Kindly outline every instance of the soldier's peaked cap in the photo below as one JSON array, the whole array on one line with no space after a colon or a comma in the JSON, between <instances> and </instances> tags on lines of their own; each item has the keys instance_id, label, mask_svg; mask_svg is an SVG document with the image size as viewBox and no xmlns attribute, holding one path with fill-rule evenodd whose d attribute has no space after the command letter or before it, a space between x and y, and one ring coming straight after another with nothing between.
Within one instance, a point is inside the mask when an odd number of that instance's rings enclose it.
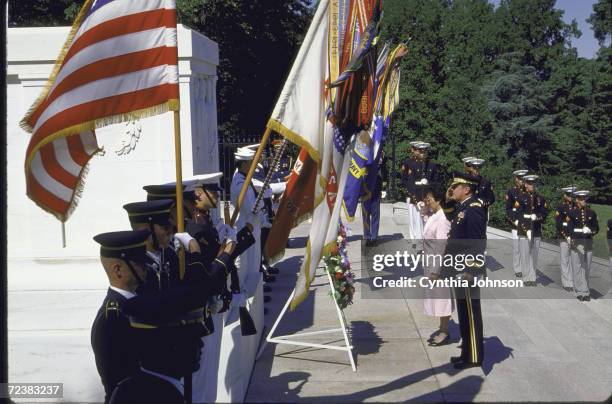
<instances>
[{"instance_id":1,"label":"soldier's peaked cap","mask_svg":"<svg viewBox=\"0 0 612 404\"><path fill-rule=\"evenodd\" d=\"M176 182L170 182L170 183L155 185L147 185L142 188L147 192L147 201L150 201L164 199L171 199L176 200ZM186 185L183 181L183 196L184 200L190 200L195 201L195 195L192 190L187 189Z\"/></svg>"},{"instance_id":2,"label":"soldier's peaked cap","mask_svg":"<svg viewBox=\"0 0 612 404\"><path fill-rule=\"evenodd\" d=\"M574 191L574 196L581 197L585 197L589 196L590 192L591 191L585 190Z\"/></svg>"},{"instance_id":3,"label":"soldier's peaked cap","mask_svg":"<svg viewBox=\"0 0 612 404\"><path fill-rule=\"evenodd\" d=\"M458 184L478 185L480 181L481 180L477 177L466 173L455 171L453 175L453 179L451 185L451 186L460 185Z\"/></svg>"},{"instance_id":4,"label":"soldier's peaked cap","mask_svg":"<svg viewBox=\"0 0 612 404\"><path fill-rule=\"evenodd\" d=\"M150 234L149 230L140 230L136 231L119 231L103 233L97 235L92 238L100 245L100 255L103 257L129 259L139 262L144 262L146 253L146 248L145 243Z\"/></svg>"},{"instance_id":5,"label":"soldier's peaked cap","mask_svg":"<svg viewBox=\"0 0 612 404\"><path fill-rule=\"evenodd\" d=\"M525 176L528 172L528 170L520 169L521 170L517 170L513 171L513 175L517 177L521 177Z\"/></svg>"},{"instance_id":6,"label":"soldier's peaked cap","mask_svg":"<svg viewBox=\"0 0 612 404\"><path fill-rule=\"evenodd\" d=\"M223 174L221 171L212 173L196 175L185 180L185 189L190 190L200 187L213 191L220 191L221 189L219 186L219 180Z\"/></svg>"},{"instance_id":7,"label":"soldier's peaked cap","mask_svg":"<svg viewBox=\"0 0 612 404\"><path fill-rule=\"evenodd\" d=\"M123 206L123 207L127 212L129 217L130 223L150 223L162 225L166 225L169 224L170 216L170 211L175 203L172 199L161 199L160 200L130 203Z\"/></svg>"}]
</instances>

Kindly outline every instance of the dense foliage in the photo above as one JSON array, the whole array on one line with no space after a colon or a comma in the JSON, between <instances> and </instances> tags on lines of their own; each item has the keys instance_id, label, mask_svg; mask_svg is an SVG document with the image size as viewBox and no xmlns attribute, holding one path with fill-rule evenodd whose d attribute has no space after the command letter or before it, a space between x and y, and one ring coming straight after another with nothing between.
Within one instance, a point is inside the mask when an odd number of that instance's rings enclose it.
<instances>
[{"instance_id":1,"label":"dense foliage","mask_svg":"<svg viewBox=\"0 0 612 404\"><path fill-rule=\"evenodd\" d=\"M571 43L572 39L580 35L575 22L568 24L563 21L563 11L556 9L554 0L502 0L497 8L485 0L385 0L382 35L393 42L408 41L409 53L402 62L401 103L393 118L391 131L397 140L396 171L409 152L408 142L417 139L432 142L434 160L443 166L447 174L461 167L460 157L475 155L488 159L482 174L492 180L498 201L491 211L492 224L504 227L503 197L512 180L510 171L524 167L542 176L540 188L553 208L561 197L558 188L575 183L594 192L592 200L612 204L612 75L610 43L610 2L602 0L595 4L589 22L593 27L601 47L596 59L579 58ZM548 220L545 236L554 235L552 220Z\"/></svg>"}]
</instances>

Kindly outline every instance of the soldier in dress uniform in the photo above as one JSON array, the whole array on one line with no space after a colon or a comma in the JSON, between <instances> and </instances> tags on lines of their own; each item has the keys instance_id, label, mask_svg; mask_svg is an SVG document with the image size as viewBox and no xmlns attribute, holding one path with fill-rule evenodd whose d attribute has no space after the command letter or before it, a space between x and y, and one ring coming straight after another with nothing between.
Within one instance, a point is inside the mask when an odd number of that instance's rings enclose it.
<instances>
[{"instance_id":1,"label":"soldier in dress uniform","mask_svg":"<svg viewBox=\"0 0 612 404\"><path fill-rule=\"evenodd\" d=\"M124 311L129 318L132 335L139 341L134 350L141 365L136 372L118 384L111 396L110 404L150 403L155 404L182 404L188 401L182 378L199 369L202 345L200 324L204 316L204 306L192 307L197 303L202 303L199 291L195 288L183 287L180 294L174 294L172 299L154 296L144 304L126 305ZM169 302L178 301L171 310L165 309ZM178 314L178 309L184 309Z\"/></svg>"},{"instance_id":2,"label":"soldier in dress uniform","mask_svg":"<svg viewBox=\"0 0 612 404\"><path fill-rule=\"evenodd\" d=\"M557 207L555 211L555 219L556 231L560 246L560 265L562 286L568 292L573 291L573 281L571 263L570 249L567 240L570 235L568 231L569 213L574 207L574 204L572 198L576 188L572 186L570 186L560 189L563 193L563 200Z\"/></svg>"},{"instance_id":3,"label":"soldier in dress uniform","mask_svg":"<svg viewBox=\"0 0 612 404\"><path fill-rule=\"evenodd\" d=\"M484 159L473 157L467 157L462 159L467 173L479 178L479 185L476 190L475 195L482 203L488 218L489 207L495 202L495 196L491 182L481 175L480 171L485 162Z\"/></svg>"},{"instance_id":4,"label":"soldier in dress uniform","mask_svg":"<svg viewBox=\"0 0 612 404\"><path fill-rule=\"evenodd\" d=\"M524 181L525 192L519 196L518 221L518 231L520 256L523 276L525 286L536 286L536 274L539 250L542 234L542 226L548 214L548 205L544 197L535 191L535 182L539 177L536 175L526 175L523 177Z\"/></svg>"},{"instance_id":5,"label":"soldier in dress uniform","mask_svg":"<svg viewBox=\"0 0 612 404\"><path fill-rule=\"evenodd\" d=\"M506 216L511 225L511 229L513 242L513 268L515 276L519 278L523 276L521 267L518 232L518 209L520 205L519 198L524 192L523 176L527 174L528 170L516 170L513 172L514 178L514 186L508 190L505 196L505 204Z\"/></svg>"},{"instance_id":6,"label":"soldier in dress uniform","mask_svg":"<svg viewBox=\"0 0 612 404\"><path fill-rule=\"evenodd\" d=\"M461 256L467 257L469 253L475 260L455 260L455 262L464 262L466 268L458 267L445 268L445 272L451 276L459 278L468 282L469 286L455 288L456 305L462 341L460 356L452 357L450 362L458 369L481 366L484 354L482 318L480 304L480 292L478 287L472 285L473 279L485 276L484 255L486 244L486 219L483 204L473 195L478 186L479 178L465 173L455 172L453 180L447 192L447 207L444 211L451 222L448 241L444 255Z\"/></svg>"},{"instance_id":7,"label":"soldier in dress uniform","mask_svg":"<svg viewBox=\"0 0 612 404\"><path fill-rule=\"evenodd\" d=\"M568 231L570 235L568 239L571 251L571 261L574 289L578 300L583 301L590 301L589 277L592 258L593 240L593 236L597 234L599 230L598 220L596 212L587 206L587 198L590 192L585 190L574 191L575 203L575 208L569 211Z\"/></svg>"},{"instance_id":8,"label":"soldier in dress uniform","mask_svg":"<svg viewBox=\"0 0 612 404\"><path fill-rule=\"evenodd\" d=\"M176 182L169 182L171 183L156 185L147 185L142 188L147 192L147 201L151 201L163 199L172 199L176 204ZM193 219L193 213L195 209L195 200L196 198L193 190L186 189L186 183L183 181L183 210L184 220ZM172 221L176 223L176 206L172 207L170 216Z\"/></svg>"},{"instance_id":9,"label":"soldier in dress uniform","mask_svg":"<svg viewBox=\"0 0 612 404\"><path fill-rule=\"evenodd\" d=\"M159 281L158 289L165 290L179 285L182 281L180 280L178 248L185 248L186 281L190 276L211 276L215 277L220 273L230 273L229 261L235 247L235 243L228 243L220 255L217 249L217 257L211 262L204 263L198 242L186 232L180 233L173 233L174 225L170 218L170 212L174 204L174 200L164 199L151 201L137 202L124 205L124 209L127 211L132 229L137 230L145 229L149 230L151 235L146 244L146 257L148 267L154 271ZM236 242L236 230L228 226L224 234L224 239Z\"/></svg>"},{"instance_id":10,"label":"soldier in dress uniform","mask_svg":"<svg viewBox=\"0 0 612 404\"><path fill-rule=\"evenodd\" d=\"M241 274L241 278L252 272L259 272L261 265L261 226L266 223L266 218L262 210L262 203L258 207L257 211L253 212L258 193L252 182L247 188L244 198L240 207L240 212L236 224L236 228L241 228L249 224L253 227L252 233L255 239L255 244L240 256L236 264ZM230 190L230 195L233 206L237 206L239 195L255 155L255 151L250 148L238 148L234 155L237 167L232 179Z\"/></svg>"},{"instance_id":11,"label":"soldier in dress uniform","mask_svg":"<svg viewBox=\"0 0 612 404\"><path fill-rule=\"evenodd\" d=\"M148 230L105 233L95 236L94 240L101 244L100 255L102 264L109 280L109 288L106 296L96 316L91 331L91 343L93 350L97 369L104 387L105 395L104 403L108 402L115 387L120 381L135 373L139 366L136 354L136 348L138 341L131 335L129 320L120 310L120 303L137 295L136 291L145 280L147 273L145 266L145 244L149 234Z\"/></svg>"},{"instance_id":12,"label":"soldier in dress uniform","mask_svg":"<svg viewBox=\"0 0 612 404\"><path fill-rule=\"evenodd\" d=\"M428 150L431 144L420 141L415 141L411 143L412 157L402 164L402 181L406 190L409 214L409 230L410 238L414 240L418 239L422 239L423 221L420 211L421 207L424 205L423 200L425 196L425 190L427 185L438 181L438 165L428 158Z\"/></svg>"}]
</instances>

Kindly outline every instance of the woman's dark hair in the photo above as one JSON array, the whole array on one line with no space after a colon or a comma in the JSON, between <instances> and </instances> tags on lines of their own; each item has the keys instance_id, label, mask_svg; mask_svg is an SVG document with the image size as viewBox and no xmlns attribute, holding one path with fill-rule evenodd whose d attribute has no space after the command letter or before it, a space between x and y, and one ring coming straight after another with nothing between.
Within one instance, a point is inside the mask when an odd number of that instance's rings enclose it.
<instances>
[{"instance_id":1,"label":"woman's dark hair","mask_svg":"<svg viewBox=\"0 0 612 404\"><path fill-rule=\"evenodd\" d=\"M430 194L432 195L433 199L437 202L441 203L444 207L444 205L446 198L446 189L439 183L434 183L430 185L425 189L425 195Z\"/></svg>"}]
</instances>

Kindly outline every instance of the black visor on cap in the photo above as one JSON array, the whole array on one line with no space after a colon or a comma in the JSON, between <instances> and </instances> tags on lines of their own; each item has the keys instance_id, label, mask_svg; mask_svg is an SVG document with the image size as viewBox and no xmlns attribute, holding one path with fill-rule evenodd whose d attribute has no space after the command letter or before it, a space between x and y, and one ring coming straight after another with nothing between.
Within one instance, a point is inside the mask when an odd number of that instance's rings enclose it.
<instances>
[{"instance_id":1,"label":"black visor on cap","mask_svg":"<svg viewBox=\"0 0 612 404\"><path fill-rule=\"evenodd\" d=\"M172 184L153 185L149 185L142 187L147 193L147 201L150 201L166 199L171 199L176 200L176 185L171 183ZM183 198L187 200L196 201L195 192L185 190L186 186L183 183Z\"/></svg>"},{"instance_id":2,"label":"black visor on cap","mask_svg":"<svg viewBox=\"0 0 612 404\"><path fill-rule=\"evenodd\" d=\"M122 206L127 212L129 217L130 223L134 224L143 223L149 223L153 224L166 225L170 224L170 211L174 204L174 200L168 199L161 199L159 200L132 203Z\"/></svg>"},{"instance_id":3,"label":"black visor on cap","mask_svg":"<svg viewBox=\"0 0 612 404\"><path fill-rule=\"evenodd\" d=\"M104 257L124 259L129 259L138 262L144 262L146 254L146 241L150 234L149 230L139 230L135 231L122 231L103 233L95 236L94 240L100 244L100 255Z\"/></svg>"}]
</instances>

